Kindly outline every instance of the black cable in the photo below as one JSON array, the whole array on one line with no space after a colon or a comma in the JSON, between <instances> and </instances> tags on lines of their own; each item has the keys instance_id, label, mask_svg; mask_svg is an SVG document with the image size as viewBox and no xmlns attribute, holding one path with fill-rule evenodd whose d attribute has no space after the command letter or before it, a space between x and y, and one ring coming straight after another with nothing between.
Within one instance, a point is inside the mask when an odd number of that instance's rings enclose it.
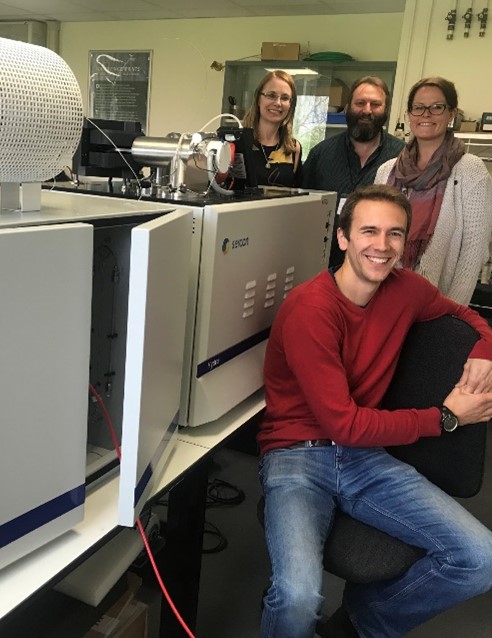
<instances>
[{"instance_id":1,"label":"black cable","mask_svg":"<svg viewBox=\"0 0 492 638\"><path fill-rule=\"evenodd\" d=\"M227 539L223 536L219 529L213 524L205 520L203 535L203 542L202 553L207 554L218 553L226 549L228 545ZM215 537L218 539L215 545L211 547L205 547L205 540L207 536L210 537Z\"/></svg>"},{"instance_id":2,"label":"black cable","mask_svg":"<svg viewBox=\"0 0 492 638\"><path fill-rule=\"evenodd\" d=\"M241 504L245 499L245 495L244 491L233 485L221 479L216 479L208 480L206 500L206 508L213 507L230 507ZM216 525L208 521L204 521L203 539L202 554L208 554L219 553L227 548L228 544L227 540ZM161 498L153 504L165 507L169 506L167 498ZM216 544L208 548L207 543L207 538L216 538ZM165 523L160 530L165 535Z\"/></svg>"},{"instance_id":3,"label":"black cable","mask_svg":"<svg viewBox=\"0 0 492 638\"><path fill-rule=\"evenodd\" d=\"M245 494L243 490L221 479L215 479L208 480L206 500L206 507L222 507L239 505L241 503L245 500ZM155 501L155 505L159 505L165 507L169 506L167 496Z\"/></svg>"},{"instance_id":4,"label":"black cable","mask_svg":"<svg viewBox=\"0 0 492 638\"><path fill-rule=\"evenodd\" d=\"M245 500L245 495L244 491L233 485L221 479L213 479L208 482L206 502L206 507L223 507L239 505L241 503Z\"/></svg>"}]
</instances>

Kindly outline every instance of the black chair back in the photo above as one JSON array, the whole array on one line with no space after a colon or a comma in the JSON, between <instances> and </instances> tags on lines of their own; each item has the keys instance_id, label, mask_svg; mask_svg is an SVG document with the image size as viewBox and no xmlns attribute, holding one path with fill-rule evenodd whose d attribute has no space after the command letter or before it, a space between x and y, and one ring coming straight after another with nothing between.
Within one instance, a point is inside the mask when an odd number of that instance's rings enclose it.
<instances>
[{"instance_id":1,"label":"black chair back","mask_svg":"<svg viewBox=\"0 0 492 638\"><path fill-rule=\"evenodd\" d=\"M391 410L402 408L426 408L440 405L460 378L468 356L479 335L469 324L453 316L444 316L434 320L413 325L406 339L393 380L385 396L382 407ZM470 497L478 493L482 483L485 457L486 424L482 423L459 428L451 433L443 432L441 436L420 439L414 444L387 448L390 453L401 460L416 467L420 472L449 494L456 497Z\"/></svg>"},{"instance_id":2,"label":"black chair back","mask_svg":"<svg viewBox=\"0 0 492 638\"><path fill-rule=\"evenodd\" d=\"M479 335L469 324L453 316L444 316L431 321L414 324L406 338L393 379L383 401L382 408L392 410L406 408L426 408L440 405L462 375L463 367ZM337 512L335 523L324 549L324 566L326 570L352 583L367 583L399 576L423 555L423 550L406 544L341 512ZM476 424L460 427L452 433L443 432L440 437L423 438L410 445L389 447L388 451L397 458L416 467L419 471L446 492L455 497L471 497L479 491L483 478L487 424Z\"/></svg>"}]
</instances>

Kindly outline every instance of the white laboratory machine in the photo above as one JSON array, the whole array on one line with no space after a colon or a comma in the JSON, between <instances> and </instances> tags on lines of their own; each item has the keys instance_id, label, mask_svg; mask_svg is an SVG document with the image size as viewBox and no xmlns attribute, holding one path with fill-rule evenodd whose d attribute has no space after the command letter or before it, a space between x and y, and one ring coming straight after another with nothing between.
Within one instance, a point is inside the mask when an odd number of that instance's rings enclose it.
<instances>
[{"instance_id":1,"label":"white laboratory machine","mask_svg":"<svg viewBox=\"0 0 492 638\"><path fill-rule=\"evenodd\" d=\"M194 210L195 232L192 249L192 258L195 262L190 278L184 375L180 417L180 424L194 426L216 420L263 386L263 360L270 327L277 310L285 297L293 287L318 273L327 265L336 200L334 193L286 193L283 197L209 205Z\"/></svg>"},{"instance_id":2,"label":"white laboratory machine","mask_svg":"<svg viewBox=\"0 0 492 638\"><path fill-rule=\"evenodd\" d=\"M102 395L119 436L124 422L122 473L134 488L121 491L121 507L133 510L137 486L142 491L149 489L158 463L157 450L164 457L175 434L180 397L192 225L192 215L186 208L84 195L43 191L41 212L0 214L0 293L2 300L0 315L0 399L2 407L2 444L0 454L0 568L65 532L82 520L87 476L106 466L116 453L102 447L94 429L108 430L103 418L95 417L96 405L89 401L89 381ZM118 265L111 272L114 284L110 299L104 299L106 261ZM145 466L145 485L136 479L137 465ZM113 322L108 332L108 318Z\"/></svg>"},{"instance_id":3,"label":"white laboratory machine","mask_svg":"<svg viewBox=\"0 0 492 638\"><path fill-rule=\"evenodd\" d=\"M89 384L99 393L114 425L122 450L118 523L131 527L142 509L177 436L178 426L196 426L219 418L262 386L263 355L273 317L290 289L327 266L336 196L330 194L289 192L190 206L70 193L43 191L40 212L0 214L0 253L2 309L0 316L0 347L2 354L0 393L3 409L3 441L0 468L0 568L74 526L82 517L86 485L119 465L103 411L89 392Z\"/></svg>"}]
</instances>

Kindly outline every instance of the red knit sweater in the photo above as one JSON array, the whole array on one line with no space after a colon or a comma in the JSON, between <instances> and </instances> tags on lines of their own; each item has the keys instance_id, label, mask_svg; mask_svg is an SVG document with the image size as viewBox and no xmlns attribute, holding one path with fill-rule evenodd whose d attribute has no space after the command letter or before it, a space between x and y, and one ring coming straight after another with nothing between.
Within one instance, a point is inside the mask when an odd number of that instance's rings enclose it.
<instances>
[{"instance_id":1,"label":"red knit sweater","mask_svg":"<svg viewBox=\"0 0 492 638\"><path fill-rule=\"evenodd\" d=\"M393 376L404 339L413 323L433 319L446 314L455 315L472 325L482 336L473 349L469 357L492 359L492 333L486 321L473 311L446 298L424 278L410 271L395 269L381 285L367 306L359 307L345 297L339 290L332 276L326 271L294 289L283 303L275 319L267 347L264 370L267 409L258 437L261 453L308 439L330 439L341 445L365 447L408 444L423 436L440 436L440 411L437 407L421 410L410 409L391 411L377 409Z\"/></svg>"}]
</instances>

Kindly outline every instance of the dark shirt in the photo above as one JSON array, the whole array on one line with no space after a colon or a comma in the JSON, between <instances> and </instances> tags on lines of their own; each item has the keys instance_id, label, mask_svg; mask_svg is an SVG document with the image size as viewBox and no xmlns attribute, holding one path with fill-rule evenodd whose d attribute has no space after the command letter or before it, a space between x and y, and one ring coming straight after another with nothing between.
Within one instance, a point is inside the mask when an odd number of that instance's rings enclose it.
<instances>
[{"instance_id":1,"label":"dark shirt","mask_svg":"<svg viewBox=\"0 0 492 638\"><path fill-rule=\"evenodd\" d=\"M301 161L302 157L299 158L297 169L294 173L294 165L296 158L296 153L287 155L280 149L275 146L260 145L256 141L253 147L252 159L255 169L257 180L259 185L283 186L290 187L297 187L301 185ZM302 148L300 155L302 156Z\"/></svg>"},{"instance_id":2,"label":"dark shirt","mask_svg":"<svg viewBox=\"0 0 492 638\"><path fill-rule=\"evenodd\" d=\"M404 142L383 130L380 144L361 168L359 155L358 156L346 131L321 142L311 150L303 167L303 187L309 189L336 191L338 195L337 204L341 197L345 197L357 188L361 186L372 184L378 169L384 162L397 156L403 147ZM339 249L336 237L336 230L338 223L338 216L335 221L329 265L340 265L343 261L343 252Z\"/></svg>"}]
</instances>

